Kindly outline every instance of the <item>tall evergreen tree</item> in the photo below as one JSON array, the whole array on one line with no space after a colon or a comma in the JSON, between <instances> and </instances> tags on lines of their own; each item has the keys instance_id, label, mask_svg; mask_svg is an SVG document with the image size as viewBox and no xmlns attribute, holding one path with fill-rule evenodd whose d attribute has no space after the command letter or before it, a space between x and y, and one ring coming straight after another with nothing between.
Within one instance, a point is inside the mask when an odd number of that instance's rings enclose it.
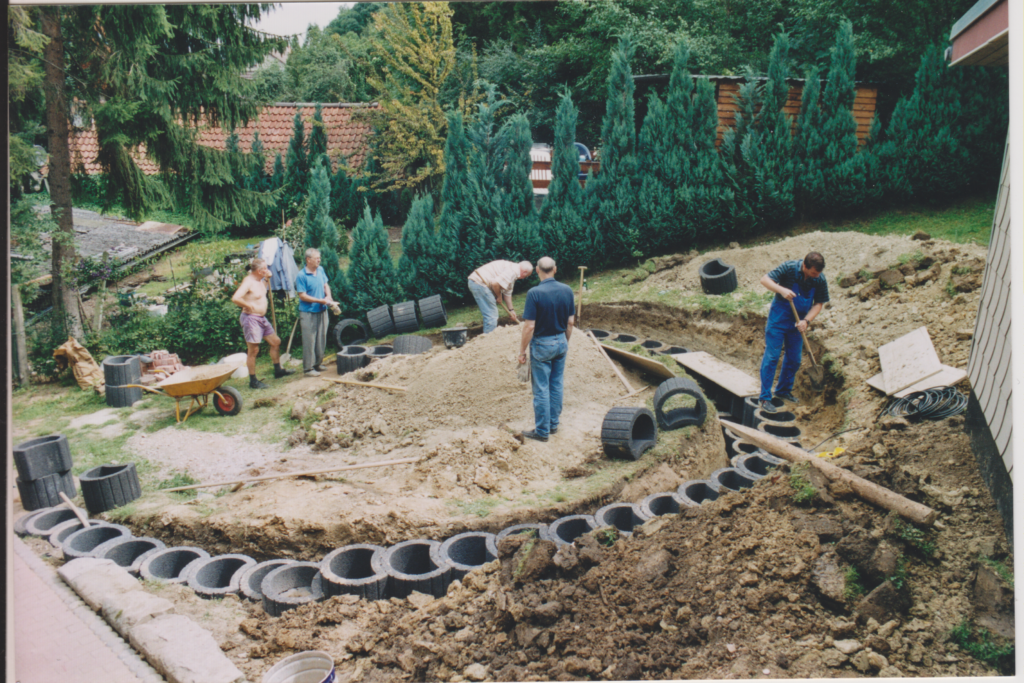
<instances>
[{"instance_id":1,"label":"tall evergreen tree","mask_svg":"<svg viewBox=\"0 0 1024 683\"><path fill-rule=\"evenodd\" d=\"M330 217L330 191L329 170L323 164L319 164L313 169L306 208L305 225L305 248L313 248L319 250L321 255L321 265L324 269L334 299L344 304L349 309L348 287L344 271L341 270L337 247L339 237L333 221Z\"/></svg>"},{"instance_id":2,"label":"tall evergreen tree","mask_svg":"<svg viewBox=\"0 0 1024 683\"><path fill-rule=\"evenodd\" d=\"M438 253L436 242L433 209L434 205L432 196L428 193L423 193L414 200L402 230L402 253L398 265L398 277L406 298L411 299L421 299L436 293L443 275L446 262L444 255Z\"/></svg>"},{"instance_id":3,"label":"tall evergreen tree","mask_svg":"<svg viewBox=\"0 0 1024 683\"><path fill-rule=\"evenodd\" d=\"M638 157L644 161L637 167L638 177L637 219L642 228L639 232L639 249L645 254L662 253L670 248L678 232L679 216L676 211L675 188L670 179L673 169L672 159L678 154L671 131L667 108L655 92L648 97L648 110L642 125L638 143Z\"/></svg>"},{"instance_id":4,"label":"tall evergreen tree","mask_svg":"<svg viewBox=\"0 0 1024 683\"><path fill-rule=\"evenodd\" d=\"M360 216L363 203L363 199L358 192L358 184L357 180L349 176L345 169L344 164L339 162L337 172L333 175L331 190L331 216L342 223L348 230L354 226Z\"/></svg>"},{"instance_id":5,"label":"tall evergreen tree","mask_svg":"<svg viewBox=\"0 0 1024 683\"><path fill-rule=\"evenodd\" d=\"M716 145L718 116L714 87L708 79L697 79L691 120L692 142L692 151L683 163L686 170L685 181L677 192L677 199L685 214L686 237L699 241L721 235L730 218L735 200L734 191L727 185Z\"/></svg>"},{"instance_id":6,"label":"tall evergreen tree","mask_svg":"<svg viewBox=\"0 0 1024 683\"><path fill-rule=\"evenodd\" d=\"M745 71L745 81L740 87L735 99L738 108L735 114L735 125L724 132L720 152L720 156L728 189L732 192L735 201L731 204L730 220L721 224L726 231L742 235L751 233L756 220L755 213L754 183L757 170L751 158L751 145L758 126L757 113L761 106L761 95L755 73L749 69Z\"/></svg>"},{"instance_id":7,"label":"tall evergreen tree","mask_svg":"<svg viewBox=\"0 0 1024 683\"><path fill-rule=\"evenodd\" d=\"M483 253L484 246L479 240L471 242L469 233L470 225L470 203L468 195L468 162L469 146L465 134L462 113L451 111L448 115L448 132L444 156L446 170L441 195L441 209L437 224L438 238L441 252L448 256L441 294L452 301L466 298L466 279L471 271L478 266L479 254Z\"/></svg>"},{"instance_id":8,"label":"tall evergreen tree","mask_svg":"<svg viewBox=\"0 0 1024 683\"><path fill-rule=\"evenodd\" d=\"M317 102L315 108L308 144L308 161L311 167L322 156L327 154L327 139L326 128L323 119L322 104Z\"/></svg>"},{"instance_id":9,"label":"tall evergreen tree","mask_svg":"<svg viewBox=\"0 0 1024 683\"><path fill-rule=\"evenodd\" d=\"M637 173L634 86L630 65L634 52L633 42L628 37L620 40L611 57L611 70L608 77L606 109L602 124L601 171L587 186L588 193L592 193L596 217L605 247L605 257L609 263L620 264L643 255L639 248L639 232L636 214L637 189L636 184Z\"/></svg>"},{"instance_id":10,"label":"tall evergreen tree","mask_svg":"<svg viewBox=\"0 0 1024 683\"><path fill-rule=\"evenodd\" d=\"M524 260L534 261L541 257L542 243L540 239L539 224L534 204L532 183L530 179L532 136L528 120L524 114L515 114L502 127L507 130L501 137L506 140L499 180L499 195L500 211L494 248L494 257L516 262Z\"/></svg>"},{"instance_id":11,"label":"tall evergreen tree","mask_svg":"<svg viewBox=\"0 0 1024 683\"><path fill-rule=\"evenodd\" d=\"M282 207L289 216L294 216L299 207L306 196L309 179L309 172L310 166L301 111L297 110L293 120L293 132L289 145L285 162L286 171L284 184L285 188Z\"/></svg>"},{"instance_id":12,"label":"tall evergreen tree","mask_svg":"<svg viewBox=\"0 0 1024 683\"><path fill-rule=\"evenodd\" d=\"M466 243L473 246L473 250L467 250L466 257L476 263L484 263L507 256L499 254L496 242L503 209L500 193L501 171L504 164L508 143L508 127L496 127L495 116L499 109L508 104L506 100L497 100L495 87L487 87L486 100L477 105L477 113L466 128L466 138L468 143L466 221Z\"/></svg>"},{"instance_id":13,"label":"tall evergreen tree","mask_svg":"<svg viewBox=\"0 0 1024 683\"><path fill-rule=\"evenodd\" d=\"M855 63L852 26L847 20L840 25L831 55L828 78L818 107L802 102L802 108L809 107L818 111L801 112L802 124L797 134L801 139L798 147L803 156L799 157L798 198L803 210L814 214L824 211L856 208L864 202L867 168L864 157L858 154L857 124L851 111L855 95ZM809 81L805 86L806 91L812 87Z\"/></svg>"},{"instance_id":14,"label":"tall evergreen tree","mask_svg":"<svg viewBox=\"0 0 1024 683\"><path fill-rule=\"evenodd\" d=\"M374 214L367 205L352 234L352 244L350 250L350 263L347 274L349 287L348 294L352 309L360 314L381 305L389 305L399 301L402 294L402 288L396 276L395 268L390 254L388 236L379 213Z\"/></svg>"},{"instance_id":15,"label":"tall evergreen tree","mask_svg":"<svg viewBox=\"0 0 1024 683\"><path fill-rule=\"evenodd\" d=\"M777 36L769 57L769 66L759 127L752 141L752 166L756 169L755 188L755 213L762 227L774 228L790 220L795 214L795 184L792 135L792 120L784 111L789 92L788 76L789 48L789 35L783 32Z\"/></svg>"},{"instance_id":16,"label":"tall evergreen tree","mask_svg":"<svg viewBox=\"0 0 1024 683\"><path fill-rule=\"evenodd\" d=\"M547 197L541 211L541 235L545 250L559 265L563 273L572 272L579 266L591 264L599 252L598 234L593 221L586 217L583 190L578 180L579 170L578 151L575 146L576 124L578 113L569 93L565 91L561 98L556 115L554 144L552 150L552 178Z\"/></svg>"}]
</instances>

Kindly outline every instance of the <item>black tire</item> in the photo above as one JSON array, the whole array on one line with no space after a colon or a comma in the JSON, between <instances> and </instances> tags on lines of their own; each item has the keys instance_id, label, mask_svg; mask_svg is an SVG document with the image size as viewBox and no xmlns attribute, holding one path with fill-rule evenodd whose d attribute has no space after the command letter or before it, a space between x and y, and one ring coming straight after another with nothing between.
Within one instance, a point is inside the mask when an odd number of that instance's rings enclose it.
<instances>
[{"instance_id":1,"label":"black tire","mask_svg":"<svg viewBox=\"0 0 1024 683\"><path fill-rule=\"evenodd\" d=\"M338 375L343 375L363 367L370 360L366 357L367 347L353 345L343 347L336 355L336 367Z\"/></svg>"},{"instance_id":2,"label":"black tire","mask_svg":"<svg viewBox=\"0 0 1024 683\"><path fill-rule=\"evenodd\" d=\"M105 383L108 387L113 386L122 386L132 384L138 384L141 378L141 364L138 356L109 356L102 361Z\"/></svg>"},{"instance_id":3,"label":"black tire","mask_svg":"<svg viewBox=\"0 0 1024 683\"><path fill-rule=\"evenodd\" d=\"M656 353L662 349L667 348L667 345L663 342L651 339L647 339L641 343L641 346L652 353Z\"/></svg>"},{"instance_id":4,"label":"black tire","mask_svg":"<svg viewBox=\"0 0 1024 683\"><path fill-rule=\"evenodd\" d=\"M395 328L389 305L384 305L371 310L367 314L367 319L374 338L381 339L394 333Z\"/></svg>"},{"instance_id":5,"label":"black tire","mask_svg":"<svg viewBox=\"0 0 1024 683\"><path fill-rule=\"evenodd\" d=\"M581 515L571 515L560 518L551 523L548 529L550 539L558 546L574 543L576 539L597 528L597 524L593 516L580 514Z\"/></svg>"},{"instance_id":6,"label":"black tire","mask_svg":"<svg viewBox=\"0 0 1024 683\"><path fill-rule=\"evenodd\" d=\"M451 566L451 581L460 580L470 571L496 559L498 553L494 534L480 531L472 531L459 534L446 540L438 546L431 549L431 558L437 566L441 566L446 564Z\"/></svg>"},{"instance_id":7,"label":"black tire","mask_svg":"<svg viewBox=\"0 0 1024 683\"><path fill-rule=\"evenodd\" d=\"M212 398L213 406L218 413L223 416L232 416L236 415L241 411L243 404L243 400L239 391L233 387L223 385L217 389L220 395L215 393Z\"/></svg>"},{"instance_id":8,"label":"black tire","mask_svg":"<svg viewBox=\"0 0 1024 683\"><path fill-rule=\"evenodd\" d=\"M71 470L73 464L68 443L66 437L61 434L53 434L20 443L13 448L13 456L18 475L23 481L32 481L42 477Z\"/></svg>"},{"instance_id":9,"label":"black tire","mask_svg":"<svg viewBox=\"0 0 1024 683\"><path fill-rule=\"evenodd\" d=\"M24 481L16 476L16 483L21 499L22 505L26 511L32 511L59 505L63 502L59 495L60 491L64 493L70 498L74 498L77 494L73 477L70 471L62 473L56 473L30 481Z\"/></svg>"},{"instance_id":10,"label":"black tire","mask_svg":"<svg viewBox=\"0 0 1024 683\"><path fill-rule=\"evenodd\" d=\"M765 477L775 465L764 459L760 455L751 453L752 454L740 454L732 458L731 462L735 469L745 476L755 481Z\"/></svg>"},{"instance_id":11,"label":"black tire","mask_svg":"<svg viewBox=\"0 0 1024 683\"><path fill-rule=\"evenodd\" d=\"M312 562L294 562L274 569L267 574L261 585L263 611L272 616L278 616L303 604L324 599L323 583L319 570L319 564Z\"/></svg>"},{"instance_id":12,"label":"black tire","mask_svg":"<svg viewBox=\"0 0 1024 683\"><path fill-rule=\"evenodd\" d=\"M682 505L676 492L663 492L649 495L640 502L640 510L649 518L670 514L679 514Z\"/></svg>"},{"instance_id":13,"label":"black tire","mask_svg":"<svg viewBox=\"0 0 1024 683\"><path fill-rule=\"evenodd\" d=\"M371 557L371 564L375 573L385 572L388 577L388 597L407 598L414 590L438 598L444 596L451 581L451 566L446 564L438 565L435 561L432 549L442 545L438 540L415 539L401 542L388 548L385 552Z\"/></svg>"},{"instance_id":14,"label":"black tire","mask_svg":"<svg viewBox=\"0 0 1024 683\"><path fill-rule=\"evenodd\" d=\"M496 545L509 536L520 534L531 534L539 540L551 540L548 533L548 525L541 523L524 523L510 526L498 532L495 538Z\"/></svg>"},{"instance_id":15,"label":"black tire","mask_svg":"<svg viewBox=\"0 0 1024 683\"><path fill-rule=\"evenodd\" d=\"M247 568L240 576L239 587L241 595L252 601L258 602L262 602L262 594L261 587L263 579L272 571L281 566L291 564L296 560L278 559L272 559L257 564Z\"/></svg>"},{"instance_id":16,"label":"black tire","mask_svg":"<svg viewBox=\"0 0 1024 683\"><path fill-rule=\"evenodd\" d=\"M667 346L654 352L660 355L672 355L690 353L690 350L684 347L676 346Z\"/></svg>"},{"instance_id":17,"label":"black tire","mask_svg":"<svg viewBox=\"0 0 1024 683\"><path fill-rule=\"evenodd\" d=\"M416 306L414 300L392 305L392 317L394 321L394 331L398 334L406 334L418 331L420 327L416 313Z\"/></svg>"},{"instance_id":18,"label":"black tire","mask_svg":"<svg viewBox=\"0 0 1024 683\"><path fill-rule=\"evenodd\" d=\"M719 295L729 293L735 290L738 284L735 267L724 263L721 258L715 258L704 263L700 268L699 273L701 286L704 293Z\"/></svg>"},{"instance_id":19,"label":"black tire","mask_svg":"<svg viewBox=\"0 0 1024 683\"><path fill-rule=\"evenodd\" d=\"M123 506L141 497L141 488L134 462L121 465L112 464L97 466L79 476L86 507L91 514L96 514Z\"/></svg>"},{"instance_id":20,"label":"black tire","mask_svg":"<svg viewBox=\"0 0 1024 683\"><path fill-rule=\"evenodd\" d=\"M608 332L609 331L593 328L587 330L599 341L608 340L612 337L612 333Z\"/></svg>"},{"instance_id":21,"label":"black tire","mask_svg":"<svg viewBox=\"0 0 1024 683\"><path fill-rule=\"evenodd\" d=\"M124 407L130 407L136 402L140 401L142 397L142 389L137 387L130 387L107 385L105 391L106 404L111 407L119 408Z\"/></svg>"},{"instance_id":22,"label":"black tire","mask_svg":"<svg viewBox=\"0 0 1024 683\"><path fill-rule=\"evenodd\" d=\"M612 341L620 343L637 343L639 340L637 336L626 333L617 333L608 341Z\"/></svg>"},{"instance_id":23,"label":"black tire","mask_svg":"<svg viewBox=\"0 0 1024 683\"><path fill-rule=\"evenodd\" d=\"M763 433L766 433L778 439L795 444L794 442L798 442L802 435L802 430L793 423L779 423L763 421L757 425L757 430Z\"/></svg>"},{"instance_id":24,"label":"black tire","mask_svg":"<svg viewBox=\"0 0 1024 683\"><path fill-rule=\"evenodd\" d=\"M353 319L343 319L335 325L333 335L339 350L349 345L360 345L365 343L370 338L365 325L361 321ZM357 338L346 343L343 340L343 333L351 327L357 327L358 331Z\"/></svg>"},{"instance_id":25,"label":"black tire","mask_svg":"<svg viewBox=\"0 0 1024 683\"><path fill-rule=\"evenodd\" d=\"M22 535L29 535L41 537L48 537L56 526L73 519L77 518L73 511L64 506L42 509L25 521ZM17 533L17 523L14 529Z\"/></svg>"},{"instance_id":26,"label":"black tire","mask_svg":"<svg viewBox=\"0 0 1024 683\"><path fill-rule=\"evenodd\" d=\"M370 361L391 356L394 351L393 347L390 345L380 345L369 348L364 356Z\"/></svg>"},{"instance_id":27,"label":"black tire","mask_svg":"<svg viewBox=\"0 0 1024 683\"><path fill-rule=\"evenodd\" d=\"M693 480L682 483L678 488L676 493L681 503L687 507L696 507L707 501L713 501L717 499L719 494L717 488L709 480Z\"/></svg>"},{"instance_id":28,"label":"black tire","mask_svg":"<svg viewBox=\"0 0 1024 683\"><path fill-rule=\"evenodd\" d=\"M90 524L89 528L82 528L66 537L61 546L64 560L69 561L90 556L90 554L96 547L113 539L125 537L129 539L132 535L128 528L117 524L98 525Z\"/></svg>"},{"instance_id":29,"label":"black tire","mask_svg":"<svg viewBox=\"0 0 1024 683\"><path fill-rule=\"evenodd\" d=\"M166 548L150 555L142 562L139 568L139 577L144 580L156 580L168 583L184 583L188 578L187 574L193 562L210 557L209 552L196 547L183 546L179 547Z\"/></svg>"},{"instance_id":30,"label":"black tire","mask_svg":"<svg viewBox=\"0 0 1024 683\"><path fill-rule=\"evenodd\" d=\"M447 313L440 295L434 295L418 301L419 314L423 328L440 328L446 326L448 317Z\"/></svg>"},{"instance_id":31,"label":"black tire","mask_svg":"<svg viewBox=\"0 0 1024 683\"><path fill-rule=\"evenodd\" d=\"M618 502L607 505L597 510L594 515L594 519L598 528L609 526L614 527L621 536L631 536L635 527L640 526L650 518L646 513L642 511L639 505L635 503Z\"/></svg>"},{"instance_id":32,"label":"black tire","mask_svg":"<svg viewBox=\"0 0 1024 683\"><path fill-rule=\"evenodd\" d=\"M674 430L689 426L701 426L706 419L708 411L706 400L699 386L693 381L686 378L677 377L666 380L659 385L654 397L654 410L659 426L665 430ZM696 402L693 407L677 408L666 411L662 410L669 398L680 394L693 397Z\"/></svg>"},{"instance_id":33,"label":"black tire","mask_svg":"<svg viewBox=\"0 0 1024 683\"><path fill-rule=\"evenodd\" d=\"M320 561L320 573L322 577L325 594L329 597L346 594L352 594L368 600L385 599L388 575L380 569L380 557L385 551L384 547L371 544L353 544L334 550Z\"/></svg>"},{"instance_id":34,"label":"black tire","mask_svg":"<svg viewBox=\"0 0 1024 683\"><path fill-rule=\"evenodd\" d=\"M397 355L415 355L424 353L432 348L432 343L430 339L426 337L414 335L403 335L395 338L392 343L393 349L393 353Z\"/></svg>"},{"instance_id":35,"label":"black tire","mask_svg":"<svg viewBox=\"0 0 1024 683\"><path fill-rule=\"evenodd\" d=\"M205 599L220 598L230 594L235 594L239 593L240 579L245 570L256 565L256 560L246 555L240 554L226 554L200 560L191 567L186 578L187 585L200 597Z\"/></svg>"},{"instance_id":36,"label":"black tire","mask_svg":"<svg viewBox=\"0 0 1024 683\"><path fill-rule=\"evenodd\" d=\"M657 429L654 413L644 408L622 407L613 407L606 415L602 425L601 438L605 454L612 458L626 458L637 461L644 452L653 447L657 441Z\"/></svg>"},{"instance_id":37,"label":"black tire","mask_svg":"<svg viewBox=\"0 0 1024 683\"><path fill-rule=\"evenodd\" d=\"M22 537L32 534L28 530L28 524L32 522L37 516L48 514L54 512L54 508L42 508L20 516L13 524L13 531L17 536ZM65 518L60 521L67 521ZM72 513L72 518L75 516ZM65 510L70 511L65 508Z\"/></svg>"},{"instance_id":38,"label":"black tire","mask_svg":"<svg viewBox=\"0 0 1024 683\"><path fill-rule=\"evenodd\" d=\"M735 468L731 467L716 469L709 478L713 485L717 485L720 492L723 488L727 491L739 491L743 489L751 487L755 483L756 479L747 476Z\"/></svg>"},{"instance_id":39,"label":"black tire","mask_svg":"<svg viewBox=\"0 0 1024 683\"><path fill-rule=\"evenodd\" d=\"M128 570L132 575L137 576L139 567L146 558L155 553L166 548L164 542L154 538L146 537L139 538L133 537L119 537L106 542L93 549L89 556L100 559L110 559L120 566Z\"/></svg>"}]
</instances>

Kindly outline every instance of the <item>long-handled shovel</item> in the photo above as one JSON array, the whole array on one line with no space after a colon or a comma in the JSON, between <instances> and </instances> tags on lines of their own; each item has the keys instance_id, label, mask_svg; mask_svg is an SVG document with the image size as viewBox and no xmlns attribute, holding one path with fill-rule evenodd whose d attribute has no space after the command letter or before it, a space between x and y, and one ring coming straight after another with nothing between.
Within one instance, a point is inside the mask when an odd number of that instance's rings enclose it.
<instances>
[{"instance_id":1,"label":"long-handled shovel","mask_svg":"<svg viewBox=\"0 0 1024 683\"><path fill-rule=\"evenodd\" d=\"M817 364L815 360L805 333L801 332L803 338L804 346L812 362L812 368L807 370L812 386L815 391L821 391L824 387L824 372L823 367ZM801 321L793 302L789 299L789 303L797 324Z\"/></svg>"},{"instance_id":2,"label":"long-handled shovel","mask_svg":"<svg viewBox=\"0 0 1024 683\"><path fill-rule=\"evenodd\" d=\"M280 363L284 364L290 360L291 360L291 356L290 351L295 332L299 322L299 318L296 318L291 331L285 353L280 356Z\"/></svg>"}]
</instances>

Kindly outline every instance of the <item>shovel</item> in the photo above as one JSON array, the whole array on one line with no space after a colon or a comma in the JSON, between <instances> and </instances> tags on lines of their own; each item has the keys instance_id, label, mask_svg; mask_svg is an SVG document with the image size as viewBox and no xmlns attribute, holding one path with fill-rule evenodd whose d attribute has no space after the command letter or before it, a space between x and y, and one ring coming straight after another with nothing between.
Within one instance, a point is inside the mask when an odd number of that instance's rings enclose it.
<instances>
[{"instance_id":1,"label":"shovel","mask_svg":"<svg viewBox=\"0 0 1024 683\"><path fill-rule=\"evenodd\" d=\"M805 348L812 362L812 368L807 371L808 376L815 391L821 391L824 386L824 372L822 366L818 365L815 360L805 333L801 332ZM800 322L800 318L792 301L788 300L797 325Z\"/></svg>"},{"instance_id":2,"label":"shovel","mask_svg":"<svg viewBox=\"0 0 1024 683\"><path fill-rule=\"evenodd\" d=\"M291 348L295 332L299 322L299 318L296 318L291 331L285 353L281 355L279 361L282 365L287 362L291 360L290 348Z\"/></svg>"}]
</instances>

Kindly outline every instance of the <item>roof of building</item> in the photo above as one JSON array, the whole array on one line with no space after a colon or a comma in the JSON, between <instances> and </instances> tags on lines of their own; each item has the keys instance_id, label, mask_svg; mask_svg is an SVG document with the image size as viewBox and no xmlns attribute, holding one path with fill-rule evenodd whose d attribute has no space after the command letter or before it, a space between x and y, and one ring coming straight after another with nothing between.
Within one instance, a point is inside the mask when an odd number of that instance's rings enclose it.
<instances>
[{"instance_id":1,"label":"roof of building","mask_svg":"<svg viewBox=\"0 0 1024 683\"><path fill-rule=\"evenodd\" d=\"M952 45L949 51L951 65L962 66L1007 66L1009 59L1009 0L980 0L955 23L950 34Z\"/></svg>"},{"instance_id":2,"label":"roof of building","mask_svg":"<svg viewBox=\"0 0 1024 683\"><path fill-rule=\"evenodd\" d=\"M272 171L276 153L280 152L284 159L291 138L295 113L299 111L305 123L305 132L307 140L312 129L312 122L316 103L277 103L262 109L256 120L243 128L236 129L240 150L248 152L257 129L264 148L267 173ZM328 154L335 165L340 161L351 167L360 167L364 162L371 129L369 124L354 117L358 109L377 108L376 104L338 104L322 104L322 115L326 129ZM74 130L70 137L72 170L77 173L98 174L103 171L96 159L100 147L95 128ZM230 132L216 127L200 131L200 144L223 150ZM133 156L143 172L149 175L158 173L158 166L146 157L141 147Z\"/></svg>"}]
</instances>

